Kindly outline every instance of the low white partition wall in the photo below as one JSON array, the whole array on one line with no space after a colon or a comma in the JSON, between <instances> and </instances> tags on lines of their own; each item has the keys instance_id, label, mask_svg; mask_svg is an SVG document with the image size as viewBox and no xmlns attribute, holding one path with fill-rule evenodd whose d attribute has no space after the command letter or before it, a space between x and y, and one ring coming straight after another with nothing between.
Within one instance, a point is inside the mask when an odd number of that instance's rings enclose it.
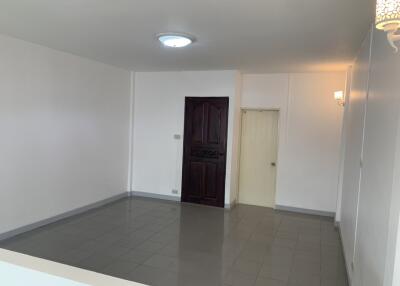
<instances>
[{"instance_id":1,"label":"low white partition wall","mask_svg":"<svg viewBox=\"0 0 400 286\"><path fill-rule=\"evenodd\" d=\"M51 286L55 285L60 286L84 286L88 285L103 286L139 286L144 284L137 283L113 277L82 269L58 263L30 256L2 249L0 249L0 285L15 286L27 285L32 286Z\"/></svg>"}]
</instances>

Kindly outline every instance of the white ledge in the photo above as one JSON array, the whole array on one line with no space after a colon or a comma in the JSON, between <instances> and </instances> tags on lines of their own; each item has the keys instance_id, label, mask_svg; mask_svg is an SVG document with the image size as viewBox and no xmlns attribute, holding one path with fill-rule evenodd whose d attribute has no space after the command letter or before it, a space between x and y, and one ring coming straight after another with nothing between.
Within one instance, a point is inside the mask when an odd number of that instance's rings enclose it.
<instances>
[{"instance_id":1,"label":"white ledge","mask_svg":"<svg viewBox=\"0 0 400 286\"><path fill-rule=\"evenodd\" d=\"M78 268L26 255L2 249L0 249L0 272L2 282L8 281L8 285L48 285L83 286L89 285L102 286L143 286L144 284L129 281Z\"/></svg>"}]
</instances>

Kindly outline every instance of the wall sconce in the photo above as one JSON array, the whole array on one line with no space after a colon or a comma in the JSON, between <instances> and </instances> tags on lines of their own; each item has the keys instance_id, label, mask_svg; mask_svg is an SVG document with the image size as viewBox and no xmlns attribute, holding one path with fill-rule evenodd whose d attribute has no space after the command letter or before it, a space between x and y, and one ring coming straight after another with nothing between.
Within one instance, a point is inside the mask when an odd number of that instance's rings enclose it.
<instances>
[{"instance_id":1,"label":"wall sconce","mask_svg":"<svg viewBox=\"0 0 400 286\"><path fill-rule=\"evenodd\" d=\"M334 97L338 104L343 107L345 105L344 92L342 91L338 91L334 92Z\"/></svg>"},{"instance_id":2,"label":"wall sconce","mask_svg":"<svg viewBox=\"0 0 400 286\"><path fill-rule=\"evenodd\" d=\"M400 40L400 34L396 33L400 30L400 0L377 0L376 11L376 29L382 30L386 32L389 43L394 49L397 54L399 49L395 43Z\"/></svg>"}]
</instances>

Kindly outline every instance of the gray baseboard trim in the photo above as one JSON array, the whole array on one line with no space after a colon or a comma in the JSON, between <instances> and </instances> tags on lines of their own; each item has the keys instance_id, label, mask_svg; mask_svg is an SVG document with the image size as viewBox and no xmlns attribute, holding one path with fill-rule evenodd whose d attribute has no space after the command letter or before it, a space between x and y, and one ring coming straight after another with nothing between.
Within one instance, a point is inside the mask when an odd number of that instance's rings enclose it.
<instances>
[{"instance_id":1,"label":"gray baseboard trim","mask_svg":"<svg viewBox=\"0 0 400 286\"><path fill-rule=\"evenodd\" d=\"M345 265L347 277L348 283L349 286L352 286L352 281L350 279L350 274L349 276L350 270L348 264L346 260L346 257L344 251L344 246L343 242L341 226L340 221L337 221L336 220L335 225L338 229L339 234L340 238L340 242L341 244L343 256L345 261Z\"/></svg>"},{"instance_id":2,"label":"gray baseboard trim","mask_svg":"<svg viewBox=\"0 0 400 286\"><path fill-rule=\"evenodd\" d=\"M181 198L177 196L162 195L160 194L151 193L136 191L131 191L130 194L130 196L137 197L151 198L156 199L167 200L171 201L180 202L181 200Z\"/></svg>"},{"instance_id":3,"label":"gray baseboard trim","mask_svg":"<svg viewBox=\"0 0 400 286\"><path fill-rule=\"evenodd\" d=\"M336 221L335 219L334 223L335 229L336 227L339 231L340 229L340 221Z\"/></svg>"},{"instance_id":4,"label":"gray baseboard trim","mask_svg":"<svg viewBox=\"0 0 400 286\"><path fill-rule=\"evenodd\" d=\"M322 216L329 217L335 217L335 213L331 212L322 211L316 210L306 209L293 207L280 205L276 205L275 208L277 210L292 212L300 213L305 214Z\"/></svg>"},{"instance_id":5,"label":"gray baseboard trim","mask_svg":"<svg viewBox=\"0 0 400 286\"><path fill-rule=\"evenodd\" d=\"M232 209L236 206L237 202L235 199L234 201L228 204L225 204L225 209Z\"/></svg>"},{"instance_id":6,"label":"gray baseboard trim","mask_svg":"<svg viewBox=\"0 0 400 286\"><path fill-rule=\"evenodd\" d=\"M135 191L131 191L130 194L130 196L135 197L139 197L155 199L172 201L177 202L181 202L181 197L165 195L158 194L145 192ZM236 200L229 204L225 204L224 207L226 209L232 209L236 204Z\"/></svg>"},{"instance_id":7,"label":"gray baseboard trim","mask_svg":"<svg viewBox=\"0 0 400 286\"><path fill-rule=\"evenodd\" d=\"M27 225L18 228L4 233L0 233L0 241L4 240L23 233L55 222L75 215L80 214L99 207L109 204L126 197L129 195L129 192L126 192L119 194L103 200L81 207L49 218Z\"/></svg>"}]
</instances>

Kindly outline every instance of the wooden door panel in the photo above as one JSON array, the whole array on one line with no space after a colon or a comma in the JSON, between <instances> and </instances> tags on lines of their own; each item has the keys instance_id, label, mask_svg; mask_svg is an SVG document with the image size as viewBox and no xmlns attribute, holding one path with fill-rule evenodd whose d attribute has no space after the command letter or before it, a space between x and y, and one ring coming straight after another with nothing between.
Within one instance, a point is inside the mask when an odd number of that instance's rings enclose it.
<instances>
[{"instance_id":1,"label":"wooden door panel","mask_svg":"<svg viewBox=\"0 0 400 286\"><path fill-rule=\"evenodd\" d=\"M205 163L205 176L204 197L208 199L212 199L216 200L217 198L217 194L218 182L217 178L218 174L218 165L219 164L209 162Z\"/></svg>"},{"instance_id":2,"label":"wooden door panel","mask_svg":"<svg viewBox=\"0 0 400 286\"><path fill-rule=\"evenodd\" d=\"M189 190L189 197L191 198L195 198L200 199L202 196L203 184L204 170L203 163L201 162L197 162L191 161L193 162L190 162L189 182L190 186L192 186Z\"/></svg>"},{"instance_id":3,"label":"wooden door panel","mask_svg":"<svg viewBox=\"0 0 400 286\"><path fill-rule=\"evenodd\" d=\"M197 103L196 105L195 103L191 109L192 116L191 120L192 138L192 143L195 143L200 144L204 142L204 124L205 114L204 105L202 104Z\"/></svg>"},{"instance_id":4,"label":"wooden door panel","mask_svg":"<svg viewBox=\"0 0 400 286\"><path fill-rule=\"evenodd\" d=\"M223 207L225 194L226 154L227 132L229 102L228 98L208 98L186 98L185 105L184 155L183 161L182 186L182 201Z\"/></svg>"},{"instance_id":5,"label":"wooden door panel","mask_svg":"<svg viewBox=\"0 0 400 286\"><path fill-rule=\"evenodd\" d=\"M220 142L221 126L221 122L222 112L221 108L212 104L210 104L208 110L208 117L207 136L207 143L210 144L219 144ZM210 122L212 123L214 124L210 124Z\"/></svg>"}]
</instances>

